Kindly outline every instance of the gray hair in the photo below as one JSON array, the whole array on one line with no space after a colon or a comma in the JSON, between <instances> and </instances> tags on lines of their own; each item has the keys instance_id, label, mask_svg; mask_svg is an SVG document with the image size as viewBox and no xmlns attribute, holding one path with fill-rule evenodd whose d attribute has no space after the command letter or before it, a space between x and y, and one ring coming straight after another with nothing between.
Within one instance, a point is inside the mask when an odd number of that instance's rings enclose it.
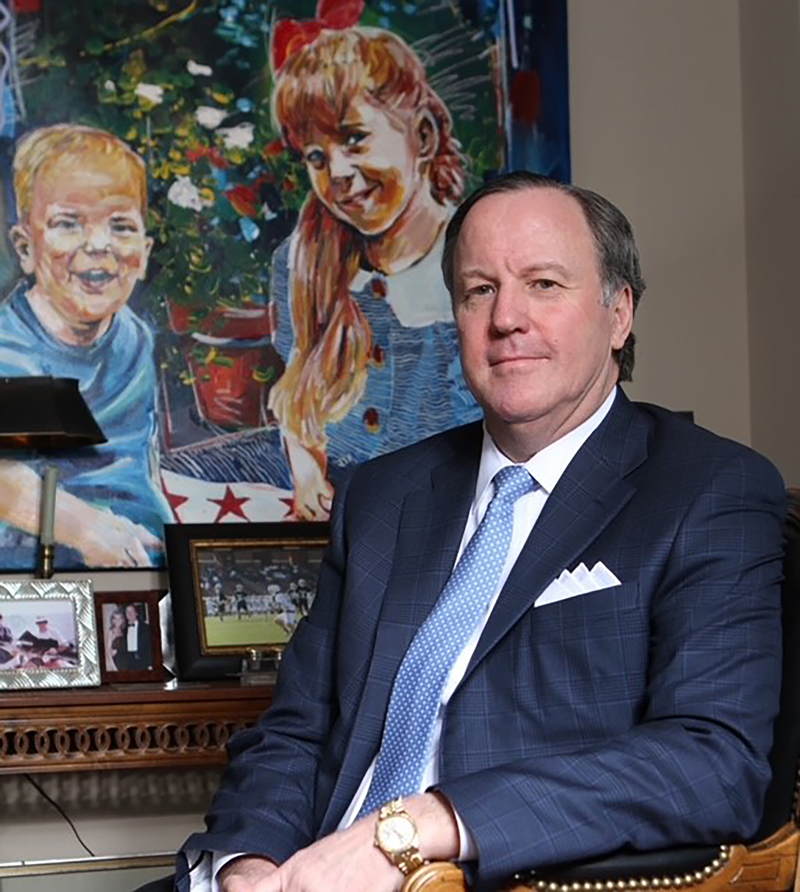
<instances>
[{"instance_id":1,"label":"gray hair","mask_svg":"<svg viewBox=\"0 0 800 892\"><path fill-rule=\"evenodd\" d=\"M634 313L646 286L641 274L639 255L630 223L622 212L612 203L600 195L590 190L527 171L514 171L489 180L474 192L461 204L447 227L441 264L445 285L452 296L454 291L454 258L456 246L465 218L474 205L489 195L536 189L553 189L569 195L580 204L596 245L604 303L607 307L621 288L629 286L632 292ZM620 350L614 352L619 368L619 381L631 381L634 364L635 335L631 332Z\"/></svg>"}]
</instances>

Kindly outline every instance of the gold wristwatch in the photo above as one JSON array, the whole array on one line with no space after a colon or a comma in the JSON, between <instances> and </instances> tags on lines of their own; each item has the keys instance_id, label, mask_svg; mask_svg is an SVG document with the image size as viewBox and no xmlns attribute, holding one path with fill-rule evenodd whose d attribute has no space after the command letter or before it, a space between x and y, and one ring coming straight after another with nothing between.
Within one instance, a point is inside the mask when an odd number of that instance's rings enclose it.
<instances>
[{"instance_id":1,"label":"gold wristwatch","mask_svg":"<svg viewBox=\"0 0 800 892\"><path fill-rule=\"evenodd\" d=\"M398 798L380 807L375 832L375 844L400 871L406 876L425 863L419 852L417 826L404 807L402 798Z\"/></svg>"}]
</instances>

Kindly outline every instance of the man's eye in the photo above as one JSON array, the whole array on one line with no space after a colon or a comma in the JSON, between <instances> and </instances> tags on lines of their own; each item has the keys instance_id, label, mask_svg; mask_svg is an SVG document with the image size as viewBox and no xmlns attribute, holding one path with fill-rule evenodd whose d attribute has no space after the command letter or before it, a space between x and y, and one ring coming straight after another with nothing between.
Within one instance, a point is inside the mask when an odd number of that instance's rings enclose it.
<instances>
[{"instance_id":1,"label":"man's eye","mask_svg":"<svg viewBox=\"0 0 800 892\"><path fill-rule=\"evenodd\" d=\"M533 287L539 290L549 290L558 286L558 283L553 280L547 279L537 279L531 283Z\"/></svg>"},{"instance_id":2,"label":"man's eye","mask_svg":"<svg viewBox=\"0 0 800 892\"><path fill-rule=\"evenodd\" d=\"M482 283L463 288L462 293L462 300L468 300L478 298L493 294L494 292L493 286L486 283Z\"/></svg>"},{"instance_id":3,"label":"man's eye","mask_svg":"<svg viewBox=\"0 0 800 892\"><path fill-rule=\"evenodd\" d=\"M305 152L305 162L317 170L322 170L325 165L325 155L319 148Z\"/></svg>"}]
</instances>

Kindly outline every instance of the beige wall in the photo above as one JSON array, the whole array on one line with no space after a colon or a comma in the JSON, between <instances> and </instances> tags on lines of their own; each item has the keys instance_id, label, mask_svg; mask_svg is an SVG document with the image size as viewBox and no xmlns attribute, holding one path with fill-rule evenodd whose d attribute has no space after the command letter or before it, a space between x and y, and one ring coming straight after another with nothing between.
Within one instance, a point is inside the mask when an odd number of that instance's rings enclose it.
<instances>
[{"instance_id":1,"label":"beige wall","mask_svg":"<svg viewBox=\"0 0 800 892\"><path fill-rule=\"evenodd\" d=\"M629 395L673 408L694 410L698 423L743 442L749 442L751 420L749 376L738 4L729 0L569 0L570 86L573 180L607 195L625 211L635 228L648 287L635 322L638 345L637 365Z\"/></svg>"},{"instance_id":2,"label":"beige wall","mask_svg":"<svg viewBox=\"0 0 800 892\"><path fill-rule=\"evenodd\" d=\"M604 192L624 209L635 226L648 287L635 324L640 347L634 383L626 389L632 397L694 412L699 424L760 449L778 465L790 484L800 485L800 418L795 410L800 354L795 343L800 322L800 303L796 298L800 280L800 179L797 160L800 130L800 3L790 0L569 0L572 152L574 181Z\"/></svg>"},{"instance_id":3,"label":"beige wall","mask_svg":"<svg viewBox=\"0 0 800 892\"><path fill-rule=\"evenodd\" d=\"M769 15L764 15L765 5L757 0L741 0L741 29L744 141L744 174L746 213L748 314L751 360L752 444L776 461L791 485L800 486L800 414L797 410L800 369L798 342L800 323L800 185L798 149L800 145L800 8L795 0L770 0Z\"/></svg>"}]
</instances>

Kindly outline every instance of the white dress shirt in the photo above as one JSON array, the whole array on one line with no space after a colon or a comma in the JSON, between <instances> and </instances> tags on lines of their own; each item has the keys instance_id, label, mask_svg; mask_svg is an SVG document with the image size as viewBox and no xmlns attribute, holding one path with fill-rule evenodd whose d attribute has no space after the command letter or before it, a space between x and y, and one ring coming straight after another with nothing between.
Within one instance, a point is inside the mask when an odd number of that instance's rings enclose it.
<instances>
[{"instance_id":1,"label":"white dress shirt","mask_svg":"<svg viewBox=\"0 0 800 892\"><path fill-rule=\"evenodd\" d=\"M502 589L551 492L578 451L610 411L617 392L615 387L599 408L583 423L533 456L524 464L538 484L536 488L518 499L515 504L513 533L505 563L492 598L479 625L474 631L452 668L443 691L427 763L422 779L419 793L437 784L439 774L439 754L444 714L447 704L465 675L470 660ZM493 478L501 468L514 464L500 450L484 427L482 450L475 494L462 537L456 564L479 525L494 494ZM368 768L338 827L343 830L354 821L368 792L377 759L377 755ZM470 833L458 815L454 813L460 832L460 861L476 858L476 848ZM211 872L214 878L222 866L237 855L214 854ZM191 892L203 892L208 886L196 885L193 878ZM211 886L211 892L219 892L215 878Z\"/></svg>"}]
</instances>

